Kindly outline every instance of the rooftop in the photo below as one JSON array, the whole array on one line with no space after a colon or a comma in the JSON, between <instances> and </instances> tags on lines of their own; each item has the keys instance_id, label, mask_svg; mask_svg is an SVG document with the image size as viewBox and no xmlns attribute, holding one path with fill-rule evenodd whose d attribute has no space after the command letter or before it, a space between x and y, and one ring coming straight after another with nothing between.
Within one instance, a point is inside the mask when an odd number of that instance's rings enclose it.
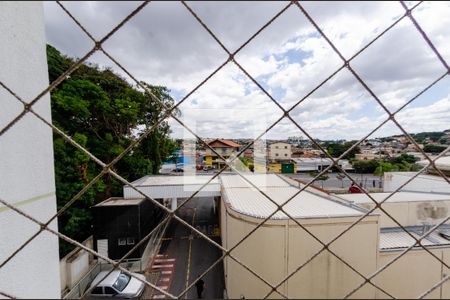
<instances>
[{"instance_id":1,"label":"rooftop","mask_svg":"<svg viewBox=\"0 0 450 300\"><path fill-rule=\"evenodd\" d=\"M399 228L381 228L380 237L380 250L398 250L403 249L409 247L415 243L415 240L407 233L403 229ZM444 224L430 234L421 241L421 244L425 246L450 246L450 225ZM411 226L406 228L414 237L419 238L425 233L424 226ZM413 248L422 248L417 245Z\"/></svg>"},{"instance_id":2,"label":"rooftop","mask_svg":"<svg viewBox=\"0 0 450 300\"><path fill-rule=\"evenodd\" d=\"M386 202L414 202L435 201L450 200L450 193L447 194L443 193L416 192L415 192L396 192L393 196L389 198ZM362 194L340 194L337 196L353 203L359 204L366 203L374 203L366 194L360 193ZM376 202L381 202L392 193L386 192L381 193L370 193Z\"/></svg>"},{"instance_id":3,"label":"rooftop","mask_svg":"<svg viewBox=\"0 0 450 300\"><path fill-rule=\"evenodd\" d=\"M217 139L215 140L214 140L208 143L208 145L210 145L215 142L218 142L223 144L229 147L237 148L241 147L241 145L234 142L230 140L221 139Z\"/></svg>"},{"instance_id":4,"label":"rooftop","mask_svg":"<svg viewBox=\"0 0 450 300\"><path fill-rule=\"evenodd\" d=\"M288 214L295 218L326 218L356 216L361 216L364 210L336 201L326 193L314 192L308 188L294 197L284 208ZM276 205L268 199L259 191L251 187L241 178L237 175L221 176L221 178L224 189L224 200L229 203L231 209L240 213L257 218L265 218L272 214L276 209ZM274 174L263 174L259 175L247 175L246 178L258 184L254 184L278 204L281 204L297 193L300 189L290 184L281 177ZM281 212L277 212L270 219L288 219L288 216Z\"/></svg>"},{"instance_id":5,"label":"rooftop","mask_svg":"<svg viewBox=\"0 0 450 300\"><path fill-rule=\"evenodd\" d=\"M437 159L436 158L435 164L438 169L446 171L450 171L450 156L445 156ZM429 161L427 160L423 160L416 163L422 166L424 166L428 165Z\"/></svg>"},{"instance_id":6,"label":"rooftop","mask_svg":"<svg viewBox=\"0 0 450 300\"><path fill-rule=\"evenodd\" d=\"M157 186L180 185L201 185L206 183L214 176L210 175L185 175L157 175L153 176L151 175L145 176L131 183L136 186ZM218 184L218 179L214 178L209 184Z\"/></svg>"},{"instance_id":7,"label":"rooftop","mask_svg":"<svg viewBox=\"0 0 450 300\"><path fill-rule=\"evenodd\" d=\"M118 197L112 197L95 205L94 207L114 206L120 206L137 205L141 203L141 202L145 200L145 198L134 198L126 199Z\"/></svg>"}]
</instances>

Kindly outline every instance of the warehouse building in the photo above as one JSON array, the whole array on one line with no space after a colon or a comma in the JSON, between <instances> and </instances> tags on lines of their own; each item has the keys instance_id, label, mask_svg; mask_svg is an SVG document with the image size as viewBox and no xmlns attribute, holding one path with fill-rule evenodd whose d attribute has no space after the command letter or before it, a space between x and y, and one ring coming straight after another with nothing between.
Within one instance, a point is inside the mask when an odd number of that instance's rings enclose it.
<instances>
[{"instance_id":1,"label":"warehouse building","mask_svg":"<svg viewBox=\"0 0 450 300\"><path fill-rule=\"evenodd\" d=\"M272 284L276 284L309 259L322 248L321 244L281 212L277 212L263 225L233 251L234 255ZM221 208L221 225L222 243L225 248L232 248L264 219L272 214L276 209L276 205L240 177L236 175L221 176L222 195ZM361 277L328 252L324 251L282 285L279 290L286 295L293 298L342 298L351 288L356 286L362 281ZM309 189L295 196L285 207L289 214L325 243L344 230L364 214L365 210L336 200L325 193ZM377 265L379 225L378 216L374 214L366 218L331 246L332 251L353 265L362 274L368 275L376 270ZM225 282L229 298L263 298L271 289L264 283L230 258L224 260ZM264 175L247 175L250 181L280 205L299 191L298 183L291 182L274 174ZM373 298L377 295L375 289L370 286L365 286L356 294L360 297ZM270 297L280 297L273 293Z\"/></svg>"},{"instance_id":2,"label":"warehouse building","mask_svg":"<svg viewBox=\"0 0 450 300\"><path fill-rule=\"evenodd\" d=\"M427 173L419 175L404 187L385 201L382 206L386 213L377 208L374 212L380 215L380 238L378 268L382 267L399 255L407 248L415 244L414 237L418 238L428 232L430 228L443 222L449 216L450 200L450 184L443 178L436 174L436 170L429 169ZM446 222L422 240L421 243L448 266L445 266L417 244L401 258L381 273L375 277L376 282L392 295L398 298L416 298L449 274L448 267L450 263L450 221ZM371 197L379 204L393 192L417 173L411 172L394 172L385 174L385 193L370 193ZM376 205L366 194L350 194L348 195L339 195L339 198L344 199L350 204L358 205L363 208L372 209ZM448 281L428 295L431 298L450 299L450 285ZM444 157L437 160L436 166L447 175L450 168L450 157ZM390 218L387 214L394 218L404 227L406 231ZM379 297L386 297L382 292ZM423 166L426 162L421 162Z\"/></svg>"},{"instance_id":3,"label":"warehouse building","mask_svg":"<svg viewBox=\"0 0 450 300\"><path fill-rule=\"evenodd\" d=\"M227 249L233 248L232 255L249 267L272 285L276 285L304 264L304 267L279 286L279 291L290 298L342 298L365 281L362 277L327 250L316 255L324 246L306 231L307 230L324 243L329 242L353 224L358 222L328 248L365 277L370 276L415 243L414 237L419 238L432 226L447 218L450 201L450 185L433 193L417 190L399 192L383 203L383 208L407 230L401 228L379 209L360 220L375 204L366 194L335 195L310 187L300 192L305 185L281 175L245 173L245 179L236 174L223 174L209 183L197 196L215 199L214 204L219 210L222 246ZM447 268L417 244L411 251L373 278L373 282L394 297L401 298L416 297L427 290L448 274ZM188 197L210 180L211 176L146 176L133 183L143 193L175 208L180 201ZM231 258L224 258L224 275L227 298L261 298L272 291L270 287ZM440 259L450 266L450 224L445 224L422 240L422 244ZM390 296L369 284L364 284L351 298L385 298ZM450 298L450 282L430 293L433 298ZM131 199L141 196L130 187L124 187L124 199ZM369 194L379 203L391 194L389 192ZM281 211L275 212L278 206L291 198L293 199L283 207L293 220ZM247 238L245 237L266 218L270 218ZM268 298L280 298L280 294L272 293ZM434 180L440 180L436 175L425 174L421 176L433 176ZM269 196L275 203L266 198L263 193Z\"/></svg>"}]
</instances>

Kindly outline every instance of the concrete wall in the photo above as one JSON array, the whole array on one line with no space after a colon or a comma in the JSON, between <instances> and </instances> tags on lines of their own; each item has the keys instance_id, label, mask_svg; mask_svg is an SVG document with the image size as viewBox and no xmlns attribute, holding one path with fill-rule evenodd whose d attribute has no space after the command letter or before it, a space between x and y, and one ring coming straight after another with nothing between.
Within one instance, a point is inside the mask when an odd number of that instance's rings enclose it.
<instances>
[{"instance_id":1,"label":"concrete wall","mask_svg":"<svg viewBox=\"0 0 450 300\"><path fill-rule=\"evenodd\" d=\"M90 269L94 259L94 256L86 251L79 248L72 251L62 259L60 261L60 269L61 291L68 290L72 289L79 281ZM82 243L84 245L93 250L93 241L92 236Z\"/></svg>"},{"instance_id":2,"label":"concrete wall","mask_svg":"<svg viewBox=\"0 0 450 300\"><path fill-rule=\"evenodd\" d=\"M51 129L31 114L27 114L16 124L0 137L0 198L11 203L40 221L45 222L56 213L55 186L54 180L52 134ZM45 42L43 7L41 2L0 2L0 81L9 87L25 100L30 101L48 85L48 77ZM60 286L58 240L56 236L44 231L0 270L0 290L18 298L60 298ZM39 226L0 204L0 262L2 262L29 238L39 230ZM23 105L0 86L0 128L2 129L23 110ZM49 96L47 95L34 106L34 110L50 121L51 116ZM51 223L51 228L57 230L57 221Z\"/></svg>"},{"instance_id":3,"label":"concrete wall","mask_svg":"<svg viewBox=\"0 0 450 300\"><path fill-rule=\"evenodd\" d=\"M395 262L374 278L376 283L383 287L388 293L397 298L409 299L416 298L438 282L449 273L445 266L443 266L434 258L424 250L411 250L401 258ZM450 282L447 282L430 294L427 298L431 298L450 299ZM389 251L385 252L381 252L379 258L379 264L378 268L382 267L401 253L403 251ZM450 248L442 248L440 249L434 249L431 251L448 264L450 264ZM378 298L386 298L385 294L379 291Z\"/></svg>"},{"instance_id":4,"label":"concrete wall","mask_svg":"<svg viewBox=\"0 0 450 300\"><path fill-rule=\"evenodd\" d=\"M274 285L306 261L320 249L321 245L296 224L292 221L284 220L271 220L256 231L232 252L236 257L269 282ZM280 287L280 291L292 298L338 298L343 296L362 281L360 277L329 253L325 251ZM331 249L354 266L365 275L375 271L377 266L378 240L378 216L371 216L356 226L335 243ZM269 287L259 279L230 258L226 258L224 262L225 280L228 296L232 298L262 298L270 291ZM221 219L222 241L224 247L229 249L235 245L262 220L241 215L226 207L227 203L221 202ZM326 242L341 232L355 220L355 218L328 218L305 220L301 221L308 229L319 237L322 241ZM375 298L375 289L365 285L354 297ZM269 298L280 298L280 295L272 294Z\"/></svg>"}]
</instances>

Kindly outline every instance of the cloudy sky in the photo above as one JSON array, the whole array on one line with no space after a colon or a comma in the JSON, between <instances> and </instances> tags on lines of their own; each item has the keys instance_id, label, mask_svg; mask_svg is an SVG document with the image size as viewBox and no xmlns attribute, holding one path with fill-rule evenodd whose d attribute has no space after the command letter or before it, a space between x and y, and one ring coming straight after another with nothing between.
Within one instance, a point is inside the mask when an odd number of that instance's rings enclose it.
<instances>
[{"instance_id":1,"label":"cloudy sky","mask_svg":"<svg viewBox=\"0 0 450 300\"><path fill-rule=\"evenodd\" d=\"M180 2L151 2L104 44L104 49L126 68L138 79L153 84L167 86L171 91L172 97L178 101L227 60L227 54ZM342 66L343 62L308 21L297 6L293 5L288 9L236 55L237 62L285 109L289 109L318 85ZM255 137L283 115L283 111L236 65L230 62L180 105L183 120L202 137L247 138ZM395 111L420 91L445 73L445 69L408 18L405 18L352 61L351 66L390 111ZM360 139L388 117L386 112L345 67L291 111L292 118L316 139ZM404 14L404 8L397 2L301 2L305 8L347 60ZM231 52L235 51L266 23L290 2L187 2L190 6ZM450 76L447 76L397 115L399 122L410 132L429 131L450 129ZM66 8L99 40L137 6L139 2L62 2ZM44 2L48 42L69 56L81 57L92 48L93 43L62 10L56 3ZM413 14L445 59L450 65L450 49L448 42L450 35L450 2L424 2L415 9ZM289 120L284 119L264 137L283 138L302 135L299 129ZM104 54L95 54L88 60L104 67L108 66L123 74ZM374 133L372 137L401 133L392 123L388 123ZM178 123L171 119L174 137L188 136Z\"/></svg>"}]
</instances>

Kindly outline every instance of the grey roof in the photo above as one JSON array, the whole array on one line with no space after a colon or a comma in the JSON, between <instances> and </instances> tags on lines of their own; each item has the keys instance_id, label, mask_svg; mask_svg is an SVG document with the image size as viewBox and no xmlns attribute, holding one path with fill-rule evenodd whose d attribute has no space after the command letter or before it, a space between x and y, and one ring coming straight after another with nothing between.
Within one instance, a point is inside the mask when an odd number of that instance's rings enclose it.
<instances>
[{"instance_id":1,"label":"grey roof","mask_svg":"<svg viewBox=\"0 0 450 300\"><path fill-rule=\"evenodd\" d=\"M380 250L398 250L410 247L412 245L416 242L407 232L400 228L381 228L380 233ZM442 225L426 237L421 240L421 244L425 246L450 246L450 225L445 224ZM413 235L414 237L418 239L425 233L430 229L430 227L426 228L423 226L410 226L406 227L407 231ZM413 248L421 248L418 244ZM445 236L448 236L448 240ZM424 232L424 228L426 229Z\"/></svg>"},{"instance_id":2,"label":"grey roof","mask_svg":"<svg viewBox=\"0 0 450 300\"><path fill-rule=\"evenodd\" d=\"M189 175L173 175L151 176L146 176L132 183L136 188L146 195L152 198L187 198L199 190L201 191L195 195L199 197L203 197L220 196L220 187L218 178L212 179L213 175ZM124 198L130 198L143 197L142 195L129 186L124 186L123 188ZM206 183L207 185L203 187Z\"/></svg>"},{"instance_id":3,"label":"grey roof","mask_svg":"<svg viewBox=\"0 0 450 300\"><path fill-rule=\"evenodd\" d=\"M441 193L419 192L398 192L384 202L418 202L437 201L441 201L450 200L450 194ZM357 204L368 203L374 203L366 194L360 193L362 194L339 194L338 197L339 197ZM380 202L387 198L391 193L387 192L381 193L370 193L370 195L375 201Z\"/></svg>"},{"instance_id":4,"label":"grey roof","mask_svg":"<svg viewBox=\"0 0 450 300\"><path fill-rule=\"evenodd\" d=\"M111 197L104 201L95 205L94 207L114 206L120 206L137 205L141 203L141 202L145 200L144 198L132 198L126 199L118 197Z\"/></svg>"},{"instance_id":5,"label":"grey roof","mask_svg":"<svg viewBox=\"0 0 450 300\"><path fill-rule=\"evenodd\" d=\"M450 156L445 156L437 159L436 158L435 164L438 169L445 171L450 171ZM430 163L429 162L428 160L423 160L416 163L420 165L421 166L426 166Z\"/></svg>"},{"instance_id":6,"label":"grey roof","mask_svg":"<svg viewBox=\"0 0 450 300\"><path fill-rule=\"evenodd\" d=\"M163 175L149 176L145 176L131 183L135 186L157 186L180 185L204 184L214 176L210 175L187 175ZM209 184L218 184L218 179L214 178Z\"/></svg>"},{"instance_id":7,"label":"grey roof","mask_svg":"<svg viewBox=\"0 0 450 300\"><path fill-rule=\"evenodd\" d=\"M270 187L289 187L291 186L287 181L276 175L272 174L259 174L247 173L242 175L246 178L244 179L238 175L233 174L227 175L223 175L220 177L221 183L224 188L237 188L252 187L252 185L247 181L249 181L259 188Z\"/></svg>"},{"instance_id":8,"label":"grey roof","mask_svg":"<svg viewBox=\"0 0 450 300\"><path fill-rule=\"evenodd\" d=\"M363 211L345 204L334 201L332 197L325 193L314 192L308 188L297 195L284 207L287 213L294 218L326 218L356 216L361 216ZM237 175L230 175L221 178L223 184L225 201L229 204L231 209L245 215L257 218L265 218L271 215L275 211L277 206L255 188L251 187L241 178ZM299 188L291 185L280 176L273 174L264 174L262 175L247 175L248 178L257 184L258 188L273 200L276 204L282 204L300 191ZM277 212L270 219L288 219L288 216L281 212Z\"/></svg>"}]
</instances>

